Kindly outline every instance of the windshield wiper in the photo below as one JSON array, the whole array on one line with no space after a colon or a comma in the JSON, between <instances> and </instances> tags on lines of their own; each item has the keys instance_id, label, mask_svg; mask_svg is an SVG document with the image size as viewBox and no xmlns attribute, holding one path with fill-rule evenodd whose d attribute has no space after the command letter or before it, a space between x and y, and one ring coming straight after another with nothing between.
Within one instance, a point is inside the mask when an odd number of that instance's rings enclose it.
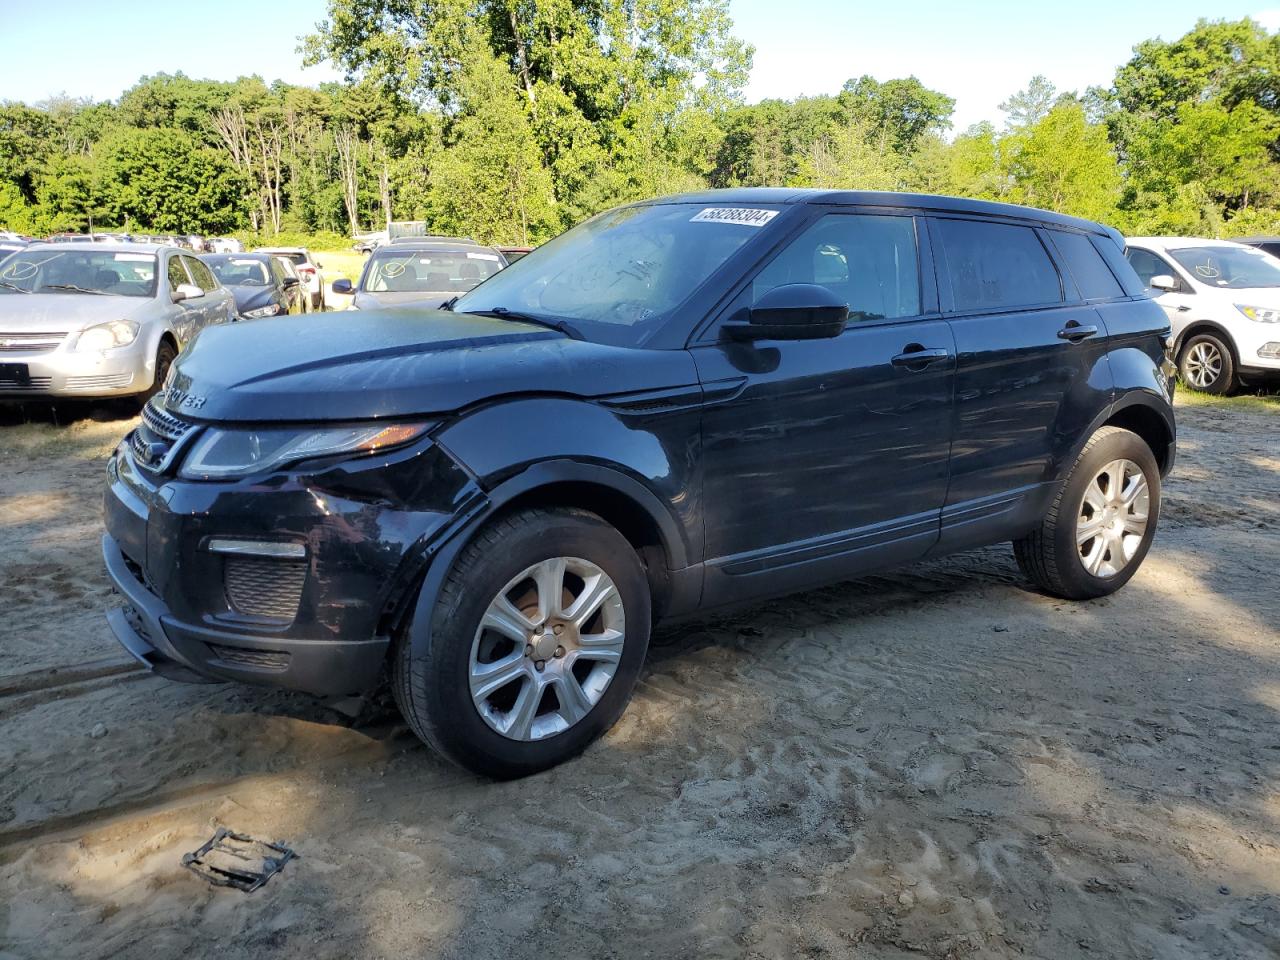
<instances>
[{"instance_id":1,"label":"windshield wiper","mask_svg":"<svg viewBox=\"0 0 1280 960\"><path fill-rule=\"evenodd\" d=\"M442 304L439 309L452 312L461 295L460 294L454 296Z\"/></svg>"},{"instance_id":2,"label":"windshield wiper","mask_svg":"<svg viewBox=\"0 0 1280 960\"><path fill-rule=\"evenodd\" d=\"M27 294L31 293L32 291L27 289L5 281L0 281L0 287L18 291Z\"/></svg>"},{"instance_id":3,"label":"windshield wiper","mask_svg":"<svg viewBox=\"0 0 1280 960\"><path fill-rule=\"evenodd\" d=\"M464 311L464 313L538 325L560 332L575 340L585 340L583 334L567 321L543 317L511 310L504 307L495 307L487 310Z\"/></svg>"},{"instance_id":4,"label":"windshield wiper","mask_svg":"<svg viewBox=\"0 0 1280 960\"><path fill-rule=\"evenodd\" d=\"M85 288L72 284L46 284L39 289L44 290L69 290L75 292L97 295L112 295L105 291L95 290Z\"/></svg>"}]
</instances>

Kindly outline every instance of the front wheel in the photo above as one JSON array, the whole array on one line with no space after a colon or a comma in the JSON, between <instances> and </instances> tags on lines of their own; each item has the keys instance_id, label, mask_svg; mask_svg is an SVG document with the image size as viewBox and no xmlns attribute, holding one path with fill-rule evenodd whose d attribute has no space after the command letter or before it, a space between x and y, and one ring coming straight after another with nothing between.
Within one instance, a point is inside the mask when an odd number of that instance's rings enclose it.
<instances>
[{"instance_id":1,"label":"front wheel","mask_svg":"<svg viewBox=\"0 0 1280 960\"><path fill-rule=\"evenodd\" d=\"M1156 530L1160 504L1160 472L1152 451L1140 437L1130 431L1115 427L1102 427L1090 438L1041 525L1027 537L1014 542L1015 557L1024 574L1047 592L1068 599L1090 599L1115 593L1133 576L1148 551Z\"/></svg>"},{"instance_id":2,"label":"front wheel","mask_svg":"<svg viewBox=\"0 0 1280 960\"><path fill-rule=\"evenodd\" d=\"M173 345L167 340L162 340L157 349L154 367L154 378L150 387L138 395L139 402L143 405L162 389L173 362L176 358L177 353Z\"/></svg>"},{"instance_id":3,"label":"front wheel","mask_svg":"<svg viewBox=\"0 0 1280 960\"><path fill-rule=\"evenodd\" d=\"M651 621L650 597L644 569L629 542L598 516L579 510L539 509L513 514L489 525L463 550L445 582L432 611L415 614L431 616L429 636L416 644L412 625L393 654L392 685L397 704L413 731L442 755L475 772L498 778L514 778L546 769L578 754L615 724L628 703L647 650Z\"/></svg>"},{"instance_id":4,"label":"front wheel","mask_svg":"<svg viewBox=\"0 0 1280 960\"><path fill-rule=\"evenodd\" d=\"M1179 356L1179 373L1184 383L1196 390L1212 394L1225 395L1233 391L1237 384L1233 355L1228 345L1218 335L1205 333L1192 336L1183 347Z\"/></svg>"}]
</instances>

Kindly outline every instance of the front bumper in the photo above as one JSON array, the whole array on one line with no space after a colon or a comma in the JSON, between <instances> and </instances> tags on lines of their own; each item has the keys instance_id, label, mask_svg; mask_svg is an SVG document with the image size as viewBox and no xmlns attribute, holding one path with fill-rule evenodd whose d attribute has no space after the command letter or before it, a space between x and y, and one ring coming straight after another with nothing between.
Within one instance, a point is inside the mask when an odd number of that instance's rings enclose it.
<instances>
[{"instance_id":1,"label":"front bumper","mask_svg":"<svg viewBox=\"0 0 1280 960\"><path fill-rule=\"evenodd\" d=\"M107 613L111 630L129 653L148 667L172 675L174 665L204 677L278 686L324 696L343 696L365 692L376 684L398 619L431 555L475 490L470 479L441 449L428 442L416 448L333 465L316 474L279 473L243 481L196 482L150 473L136 462L125 442L108 461L102 548L106 570L125 606ZM226 541L289 544L303 556L285 559L221 552Z\"/></svg>"},{"instance_id":2,"label":"front bumper","mask_svg":"<svg viewBox=\"0 0 1280 960\"><path fill-rule=\"evenodd\" d=\"M140 337L131 345L106 351L76 352L68 350L65 343L56 350L39 353L7 351L0 353L0 369L7 369L8 365L20 365L26 367L27 377L21 380L9 374L0 376L0 399L15 397L29 398L50 397L106 397L138 394L147 389L154 379L154 356L146 350Z\"/></svg>"}]
</instances>

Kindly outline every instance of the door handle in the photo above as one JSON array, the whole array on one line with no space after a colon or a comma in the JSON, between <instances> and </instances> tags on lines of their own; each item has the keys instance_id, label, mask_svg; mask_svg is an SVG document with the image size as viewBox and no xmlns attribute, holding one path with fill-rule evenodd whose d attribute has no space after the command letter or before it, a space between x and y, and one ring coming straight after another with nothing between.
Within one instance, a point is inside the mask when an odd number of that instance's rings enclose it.
<instances>
[{"instance_id":1,"label":"door handle","mask_svg":"<svg viewBox=\"0 0 1280 960\"><path fill-rule=\"evenodd\" d=\"M925 348L918 344L909 344L904 351L890 359L893 365L915 371L921 370L934 363L950 358L951 354L947 348Z\"/></svg>"},{"instance_id":2,"label":"door handle","mask_svg":"<svg viewBox=\"0 0 1280 960\"><path fill-rule=\"evenodd\" d=\"M1066 326L1057 333L1058 338L1073 343L1077 343L1094 336L1098 333L1098 327L1091 325L1087 326L1081 325L1074 321L1070 321Z\"/></svg>"},{"instance_id":3,"label":"door handle","mask_svg":"<svg viewBox=\"0 0 1280 960\"><path fill-rule=\"evenodd\" d=\"M1192 309L1187 305L1183 304L1177 306L1176 309L1180 312L1188 312Z\"/></svg>"}]
</instances>

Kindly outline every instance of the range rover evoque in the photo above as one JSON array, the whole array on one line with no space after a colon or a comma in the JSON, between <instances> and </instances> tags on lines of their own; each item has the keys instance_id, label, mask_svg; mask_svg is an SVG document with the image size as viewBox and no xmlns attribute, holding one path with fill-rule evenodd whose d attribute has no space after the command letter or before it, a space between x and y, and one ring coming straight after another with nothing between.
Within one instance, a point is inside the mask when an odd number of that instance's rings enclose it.
<instances>
[{"instance_id":1,"label":"range rover evoque","mask_svg":"<svg viewBox=\"0 0 1280 960\"><path fill-rule=\"evenodd\" d=\"M755 189L701 193L638 203L600 214L538 249L441 310L370 311L354 326L343 313L207 329L175 363L167 385L109 461L103 556L126 606L108 614L116 636L139 660L170 674L272 684L339 699L368 692L385 676L410 727L443 755L482 774L509 778L546 768L580 752L620 717L641 669L652 625L983 544L1012 541L1019 566L1038 588L1072 600L1109 595L1133 577L1157 530L1161 483L1176 455L1167 319L1128 265L1115 230L1055 213L993 203L909 194Z\"/></svg>"}]
</instances>

